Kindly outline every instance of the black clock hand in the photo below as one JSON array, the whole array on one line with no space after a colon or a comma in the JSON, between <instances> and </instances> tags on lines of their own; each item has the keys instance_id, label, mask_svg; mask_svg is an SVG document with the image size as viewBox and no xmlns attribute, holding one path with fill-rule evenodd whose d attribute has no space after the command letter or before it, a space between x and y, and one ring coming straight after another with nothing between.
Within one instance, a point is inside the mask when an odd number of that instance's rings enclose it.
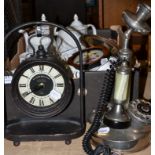
<instances>
[{"instance_id":1,"label":"black clock hand","mask_svg":"<svg viewBox=\"0 0 155 155\"><path fill-rule=\"evenodd\" d=\"M44 83L40 83L39 86L38 84L36 88L35 86L32 90L31 88L31 91L26 94L28 95L37 91L45 87Z\"/></svg>"}]
</instances>

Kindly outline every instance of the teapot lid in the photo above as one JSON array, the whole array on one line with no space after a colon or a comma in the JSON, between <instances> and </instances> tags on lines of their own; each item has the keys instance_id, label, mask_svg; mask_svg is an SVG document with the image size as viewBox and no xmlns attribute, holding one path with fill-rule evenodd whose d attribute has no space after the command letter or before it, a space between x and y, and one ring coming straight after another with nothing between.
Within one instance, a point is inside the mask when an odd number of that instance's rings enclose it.
<instances>
[{"instance_id":1,"label":"teapot lid","mask_svg":"<svg viewBox=\"0 0 155 155\"><path fill-rule=\"evenodd\" d=\"M77 14L74 14L74 18L72 19L74 19L72 23L71 22L70 26L75 28L79 27L83 27L83 25L81 21L80 22Z\"/></svg>"}]
</instances>

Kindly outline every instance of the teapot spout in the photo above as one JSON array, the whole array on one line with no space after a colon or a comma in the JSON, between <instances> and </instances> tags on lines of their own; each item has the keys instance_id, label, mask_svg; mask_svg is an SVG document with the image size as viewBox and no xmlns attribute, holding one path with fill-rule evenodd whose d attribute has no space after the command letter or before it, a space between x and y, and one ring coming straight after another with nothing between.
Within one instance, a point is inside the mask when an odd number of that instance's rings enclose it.
<instances>
[{"instance_id":1,"label":"teapot spout","mask_svg":"<svg viewBox=\"0 0 155 155\"><path fill-rule=\"evenodd\" d=\"M77 14L74 14L74 19L73 17L74 21L80 20L79 19L79 18Z\"/></svg>"}]
</instances>

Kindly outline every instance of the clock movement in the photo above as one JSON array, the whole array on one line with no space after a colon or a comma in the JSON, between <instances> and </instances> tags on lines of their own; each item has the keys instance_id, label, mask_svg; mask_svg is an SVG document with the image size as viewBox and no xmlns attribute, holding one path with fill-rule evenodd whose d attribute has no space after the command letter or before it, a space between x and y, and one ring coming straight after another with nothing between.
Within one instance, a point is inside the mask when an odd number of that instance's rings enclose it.
<instances>
[{"instance_id":1,"label":"clock movement","mask_svg":"<svg viewBox=\"0 0 155 155\"><path fill-rule=\"evenodd\" d=\"M78 41L74 35L63 27L56 24L43 21L40 22L32 22L21 25L15 28L8 33L5 37L5 51L8 55L7 43L13 33L22 33L24 34L29 27L35 28L35 31L31 32L31 35L24 35L28 38L25 41L27 47L25 52L20 55L20 62L18 66L12 71L4 71L8 73L5 75L5 138L13 141L16 146L20 144L21 141L48 140L64 140L68 145L72 139L80 136L84 133L85 129L84 109L83 94L83 76L82 65L80 65L80 77L77 79L73 79L72 72L69 67L59 56L58 51L54 50L54 38L51 32L53 28L57 27L61 29L70 35L76 43L80 53L80 64L82 64L82 54L80 45ZM6 79L10 78L9 83Z\"/></svg>"}]
</instances>

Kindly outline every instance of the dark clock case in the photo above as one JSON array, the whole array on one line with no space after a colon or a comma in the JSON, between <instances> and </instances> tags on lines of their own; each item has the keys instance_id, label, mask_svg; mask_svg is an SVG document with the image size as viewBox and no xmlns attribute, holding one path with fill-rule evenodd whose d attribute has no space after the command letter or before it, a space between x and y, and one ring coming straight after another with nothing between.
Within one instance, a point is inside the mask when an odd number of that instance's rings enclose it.
<instances>
[{"instance_id":1,"label":"dark clock case","mask_svg":"<svg viewBox=\"0 0 155 155\"><path fill-rule=\"evenodd\" d=\"M81 110L79 104L80 104L79 99L79 97L76 92L71 102L65 110L57 115L52 117L38 118L34 118L27 115L17 107L11 94L11 85L5 85L5 108L6 112L5 121L5 138L12 140L17 143L18 142L23 141L44 140L64 140L67 142L74 138L75 138L83 134L85 127L85 126L82 121L82 124L81 122ZM75 92L79 91L78 90L78 81L75 80Z\"/></svg>"},{"instance_id":2,"label":"dark clock case","mask_svg":"<svg viewBox=\"0 0 155 155\"><path fill-rule=\"evenodd\" d=\"M34 118L30 117L23 112L17 107L11 94L11 85L6 83L5 88L5 124L6 124L5 129L5 137L13 141L15 145L18 145L20 141L24 141L45 140L65 140L66 143L70 143L72 139L80 136L84 133L85 129L85 125L81 126L81 112L82 112L79 105L80 104L78 92L79 86L79 80L74 80L75 92L73 98L71 102L66 108L64 111L53 117L45 118ZM85 107L85 113L84 115L87 122L90 120L93 112L96 108L98 100L102 86L104 77L105 76L105 72L89 72L85 71L84 73L85 77L85 89L87 90L87 94L84 99ZM96 82L91 82L94 81Z\"/></svg>"},{"instance_id":3,"label":"dark clock case","mask_svg":"<svg viewBox=\"0 0 155 155\"><path fill-rule=\"evenodd\" d=\"M81 136L85 131L86 121L85 123L84 103L84 99L82 91L84 86L82 66L81 64L80 74L80 78L76 80L74 80L72 84L73 94L70 100L68 100L68 104L60 111L55 115L42 117L33 117L24 112L20 107L14 98L15 97L12 92L12 84L5 84L5 138L10 140L14 142L14 145L19 145L21 141L38 141L59 140L63 140L67 143L65 144L70 144L72 139ZM29 26L31 26L45 24L45 22L31 22L19 26L14 29L5 36L5 42L9 36L14 32L24 27L25 28ZM80 45L75 37L72 33L61 26L57 25L58 24L50 23L46 22L46 24L52 26L57 27L64 30L67 33L74 39L77 44L78 48L81 49Z\"/></svg>"}]
</instances>

